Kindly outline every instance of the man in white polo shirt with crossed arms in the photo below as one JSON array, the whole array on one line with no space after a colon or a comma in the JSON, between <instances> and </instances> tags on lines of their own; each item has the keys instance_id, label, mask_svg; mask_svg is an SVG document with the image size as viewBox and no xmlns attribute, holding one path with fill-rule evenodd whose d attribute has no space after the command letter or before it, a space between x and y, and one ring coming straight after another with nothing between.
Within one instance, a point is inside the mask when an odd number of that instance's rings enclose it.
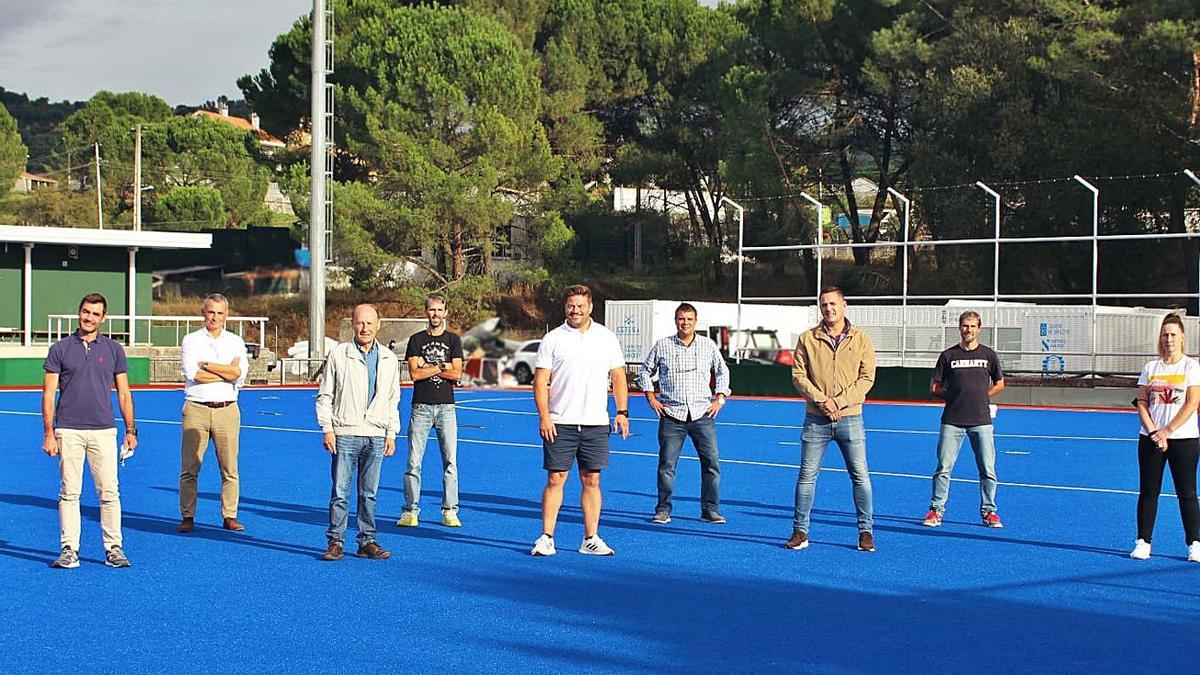
<instances>
[{"instance_id":1,"label":"man in white polo shirt with crossed arms","mask_svg":"<svg viewBox=\"0 0 1200 675\"><path fill-rule=\"evenodd\" d=\"M610 377L617 410L611 427L627 439L629 431L628 394L624 358L617 337L604 326L593 322L591 292L586 286L574 285L565 291L565 323L543 337L535 360L534 395L539 417L539 431L543 441L543 457L547 480L542 496L543 533L536 541L531 553L535 556L548 556L557 553L553 536L563 497L563 488L573 464L578 462L582 487L581 502L584 524L584 539L578 552L589 555L611 556L614 552L598 535L601 507L600 472L609 465L609 444L608 392Z\"/></svg>"}]
</instances>

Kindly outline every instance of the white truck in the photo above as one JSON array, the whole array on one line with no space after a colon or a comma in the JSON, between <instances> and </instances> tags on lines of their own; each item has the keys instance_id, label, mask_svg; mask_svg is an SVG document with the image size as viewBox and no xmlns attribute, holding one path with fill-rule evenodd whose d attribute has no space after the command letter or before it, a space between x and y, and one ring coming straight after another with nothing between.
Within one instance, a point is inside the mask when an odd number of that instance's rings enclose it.
<instances>
[{"instance_id":1,"label":"white truck","mask_svg":"<svg viewBox=\"0 0 1200 675\"><path fill-rule=\"evenodd\" d=\"M801 333L814 325L818 319L815 306L743 304L741 312L741 333L737 332L739 307L736 303L690 302L697 310L697 332L712 337L730 356L790 365L791 351ZM618 300L605 302L605 325L616 334L621 345L627 364L640 364L656 341L675 333L674 314L681 300Z\"/></svg>"}]
</instances>

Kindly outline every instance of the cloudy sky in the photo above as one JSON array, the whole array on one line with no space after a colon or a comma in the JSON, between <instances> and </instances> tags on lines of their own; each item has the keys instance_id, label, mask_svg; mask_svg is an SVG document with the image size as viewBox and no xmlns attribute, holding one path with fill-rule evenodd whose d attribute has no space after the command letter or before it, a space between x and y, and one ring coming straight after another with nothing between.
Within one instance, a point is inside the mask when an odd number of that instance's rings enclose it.
<instances>
[{"instance_id":1,"label":"cloudy sky","mask_svg":"<svg viewBox=\"0 0 1200 675\"><path fill-rule=\"evenodd\" d=\"M158 95L172 105L201 103L225 95L233 99L242 98L235 81L243 74L255 74L268 65L268 49L276 36L287 31L298 17L311 11L311 0L0 0L0 85L7 90L53 100L88 100L97 90L138 91ZM718 0L700 0L702 4L715 6Z\"/></svg>"},{"instance_id":2,"label":"cloudy sky","mask_svg":"<svg viewBox=\"0 0 1200 675\"><path fill-rule=\"evenodd\" d=\"M242 74L255 73L268 65L268 49L276 36L287 31L298 17L310 11L313 0L0 0L0 86L35 98L44 96L52 100L86 100L99 90L140 91L160 96L173 105L202 103L223 94L235 99L242 98L235 81Z\"/></svg>"}]
</instances>

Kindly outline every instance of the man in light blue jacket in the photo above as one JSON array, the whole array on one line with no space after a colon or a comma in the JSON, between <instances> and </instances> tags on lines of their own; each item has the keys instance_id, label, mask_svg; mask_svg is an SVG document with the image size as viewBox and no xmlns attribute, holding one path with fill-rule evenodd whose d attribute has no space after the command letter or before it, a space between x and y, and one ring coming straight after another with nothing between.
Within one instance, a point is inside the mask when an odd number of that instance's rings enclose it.
<instances>
[{"instance_id":1,"label":"man in light blue jacket","mask_svg":"<svg viewBox=\"0 0 1200 675\"><path fill-rule=\"evenodd\" d=\"M329 509L328 547L322 559L334 561L344 558L344 536L348 522L348 498L353 475L358 475L357 525L358 529L356 556L373 559L387 559L391 554L376 542L375 505L383 458L394 454L396 437L400 430L398 406L400 397L399 360L391 350L380 345L375 339L381 321L374 305L363 304L355 307L352 318L354 339L338 345L327 356L316 401L316 416L324 436L324 447L331 455L333 483Z\"/></svg>"}]
</instances>

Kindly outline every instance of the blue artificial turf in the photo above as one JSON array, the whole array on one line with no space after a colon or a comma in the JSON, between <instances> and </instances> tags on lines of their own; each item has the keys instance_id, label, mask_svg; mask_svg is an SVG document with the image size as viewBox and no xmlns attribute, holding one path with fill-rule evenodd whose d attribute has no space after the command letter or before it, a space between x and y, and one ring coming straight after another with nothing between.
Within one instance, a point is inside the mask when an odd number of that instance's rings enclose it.
<instances>
[{"instance_id":1,"label":"blue artificial turf","mask_svg":"<svg viewBox=\"0 0 1200 675\"><path fill-rule=\"evenodd\" d=\"M1162 498L1152 560L1130 561L1136 496L1135 417L1127 413L1007 409L997 418L999 505L1006 529L981 528L970 446L961 453L943 528L923 528L940 408L921 405L870 405L865 412L875 499L877 554L858 553L849 481L833 445L818 484L809 549L795 553L781 547L790 532L803 406L795 401L734 399L719 419L724 526L699 523L698 466L689 443L679 470L674 520L665 526L648 523L655 502L656 426L642 398L633 399L633 436L614 440L612 468L605 472L602 534L618 554L605 560L577 554L581 530L577 480L570 481L553 558L531 559L529 549L540 530L541 451L528 392L460 391L461 530L440 526L440 461L435 445L426 453L421 527L396 528L403 502L404 447L385 463L378 507L380 543L394 552L391 560L323 562L330 468L312 414L313 389L259 389L242 393L241 514L246 533L220 530L219 478L211 452L203 469L196 533L176 535L180 391L135 391L142 447L120 474L126 548L135 567L116 571L103 566L95 495L88 477L84 490L83 566L67 572L46 567L57 551L57 463L41 453L38 392L0 392L0 425L9 441L0 473L0 579L4 579L0 672L260 672L265 670L399 672L939 672L1004 669L1015 672L1150 671L1191 672L1200 642L1200 565L1188 565L1175 499Z\"/></svg>"}]
</instances>

